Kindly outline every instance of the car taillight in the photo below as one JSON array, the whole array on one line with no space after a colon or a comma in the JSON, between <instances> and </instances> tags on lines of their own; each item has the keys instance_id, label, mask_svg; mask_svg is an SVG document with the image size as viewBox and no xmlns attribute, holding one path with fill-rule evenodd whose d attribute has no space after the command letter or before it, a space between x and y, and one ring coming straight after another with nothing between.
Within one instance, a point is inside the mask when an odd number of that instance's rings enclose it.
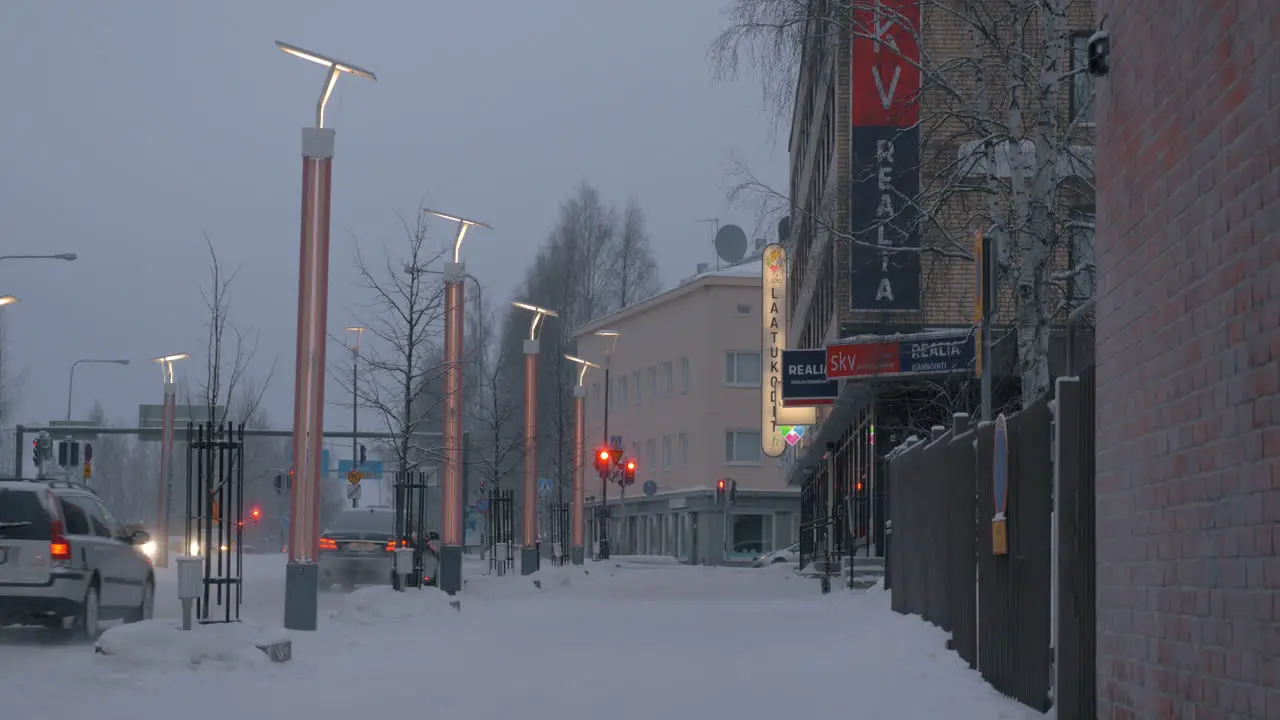
<instances>
[{"instance_id":1,"label":"car taillight","mask_svg":"<svg viewBox=\"0 0 1280 720\"><path fill-rule=\"evenodd\" d=\"M63 532L63 524L61 520L53 520L51 523L51 532L50 555L51 559L57 561L68 561L72 559L71 549L68 541Z\"/></svg>"},{"instance_id":2,"label":"car taillight","mask_svg":"<svg viewBox=\"0 0 1280 720\"><path fill-rule=\"evenodd\" d=\"M390 552L394 551L396 549L397 545L395 541L391 541L385 544L385 551Z\"/></svg>"},{"instance_id":3,"label":"car taillight","mask_svg":"<svg viewBox=\"0 0 1280 720\"><path fill-rule=\"evenodd\" d=\"M335 551L338 549L336 543L333 539L325 538L320 538L319 543L319 551L330 550Z\"/></svg>"}]
</instances>

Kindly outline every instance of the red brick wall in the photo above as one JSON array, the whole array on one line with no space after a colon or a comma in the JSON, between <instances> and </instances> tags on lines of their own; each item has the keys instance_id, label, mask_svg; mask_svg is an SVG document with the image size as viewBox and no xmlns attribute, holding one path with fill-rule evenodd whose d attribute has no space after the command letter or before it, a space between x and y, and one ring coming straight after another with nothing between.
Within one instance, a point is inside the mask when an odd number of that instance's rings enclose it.
<instances>
[{"instance_id":1,"label":"red brick wall","mask_svg":"<svg viewBox=\"0 0 1280 720\"><path fill-rule=\"evenodd\" d=\"M1204 0L1154 3L1129 0L1097 0L1095 10L1112 36L1111 75L1098 83L1098 358L1097 497L1099 717L1106 718L1280 718L1280 461L1280 4L1271 0Z\"/></svg>"}]
</instances>

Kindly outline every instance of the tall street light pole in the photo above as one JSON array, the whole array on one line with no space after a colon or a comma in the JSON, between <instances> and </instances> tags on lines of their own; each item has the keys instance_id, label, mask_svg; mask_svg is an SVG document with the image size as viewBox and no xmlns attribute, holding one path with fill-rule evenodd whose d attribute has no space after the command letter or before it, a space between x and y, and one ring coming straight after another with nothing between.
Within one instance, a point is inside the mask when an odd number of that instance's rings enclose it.
<instances>
[{"instance_id":1,"label":"tall street light pole","mask_svg":"<svg viewBox=\"0 0 1280 720\"><path fill-rule=\"evenodd\" d=\"M358 434L358 367L360 344L362 335L366 328L357 326L343 328L346 332L355 334L355 341L350 346L352 353L352 470L355 471L359 462L357 432ZM352 498L352 508L358 508L359 500Z\"/></svg>"},{"instance_id":2,"label":"tall street light pole","mask_svg":"<svg viewBox=\"0 0 1280 720\"><path fill-rule=\"evenodd\" d=\"M537 544L537 363L539 352L539 329L545 317L559 317L555 311L522 302L513 302L514 307L533 312L529 335L522 345L525 358L524 424L525 428L523 470L523 507L521 569L522 576L538 571L539 559Z\"/></svg>"},{"instance_id":3,"label":"tall street light pole","mask_svg":"<svg viewBox=\"0 0 1280 720\"><path fill-rule=\"evenodd\" d=\"M93 363L105 364L130 365L130 359L79 359L72 364L69 375L67 408L65 420L71 421L72 402L75 370L79 364L95 364Z\"/></svg>"},{"instance_id":4,"label":"tall street light pole","mask_svg":"<svg viewBox=\"0 0 1280 720\"><path fill-rule=\"evenodd\" d=\"M599 337L605 338L609 344L605 351L604 382L603 433L603 445L609 447L608 418L609 414L610 376L611 357L621 333L615 330L600 330L593 333ZM599 540L598 560L607 560L610 556L607 525L608 517L607 497L608 493L608 475L601 475L601 492L599 508L598 528Z\"/></svg>"},{"instance_id":5,"label":"tall street light pole","mask_svg":"<svg viewBox=\"0 0 1280 720\"><path fill-rule=\"evenodd\" d=\"M599 368L599 365L566 353L565 358L580 366L577 384L573 388L575 415L575 432L573 456L573 481L571 519L571 562L575 565L583 565L585 561L585 529L584 525L585 479L584 449L585 421L584 403L586 392L583 382L588 369Z\"/></svg>"},{"instance_id":6,"label":"tall street light pole","mask_svg":"<svg viewBox=\"0 0 1280 720\"><path fill-rule=\"evenodd\" d=\"M491 228L485 223L424 208L425 213L458 223L458 227L452 248L451 260L445 264L445 318L444 351L446 367L444 381L443 443L444 463L442 470L442 541L438 578L440 589L452 596L462 589L463 502L463 357L465 282L467 275L460 253L463 240L471 227Z\"/></svg>"},{"instance_id":7,"label":"tall street light pole","mask_svg":"<svg viewBox=\"0 0 1280 720\"><path fill-rule=\"evenodd\" d=\"M327 56L277 41L276 46L285 53L325 66L328 70L316 107L315 126L302 129L302 200L292 460L295 478L291 489L289 553L286 575L284 626L293 630L316 630L317 624L319 581L317 567L323 415L324 405L327 304L329 273L329 243L332 157L334 152L334 130L324 127L325 108L340 74L347 73L376 82L374 73Z\"/></svg>"},{"instance_id":8,"label":"tall street light pole","mask_svg":"<svg viewBox=\"0 0 1280 720\"><path fill-rule=\"evenodd\" d=\"M158 536L156 543L156 566L168 568L169 520L172 492L173 470L174 431L176 407L176 385L174 381L173 364L177 361L191 357L188 353L178 353L152 359L162 368L163 394L161 440L161 465L158 479L156 532Z\"/></svg>"}]
</instances>

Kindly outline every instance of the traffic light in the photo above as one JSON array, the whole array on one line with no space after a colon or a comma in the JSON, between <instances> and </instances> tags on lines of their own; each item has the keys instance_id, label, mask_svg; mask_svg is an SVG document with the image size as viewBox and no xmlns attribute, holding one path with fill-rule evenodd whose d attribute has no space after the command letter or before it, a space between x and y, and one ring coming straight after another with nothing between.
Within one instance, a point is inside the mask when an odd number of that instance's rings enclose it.
<instances>
[{"instance_id":1,"label":"traffic light","mask_svg":"<svg viewBox=\"0 0 1280 720\"><path fill-rule=\"evenodd\" d=\"M251 517L254 522L260 521L261 517L261 511L259 507L256 506L251 509Z\"/></svg>"},{"instance_id":2,"label":"traffic light","mask_svg":"<svg viewBox=\"0 0 1280 720\"><path fill-rule=\"evenodd\" d=\"M635 459L626 459L624 466L624 473L625 483L628 485L634 484L637 465Z\"/></svg>"},{"instance_id":3,"label":"traffic light","mask_svg":"<svg viewBox=\"0 0 1280 720\"><path fill-rule=\"evenodd\" d=\"M737 484L736 480L732 480L730 484L728 497L730 505L736 502L737 488Z\"/></svg>"},{"instance_id":4,"label":"traffic light","mask_svg":"<svg viewBox=\"0 0 1280 720\"><path fill-rule=\"evenodd\" d=\"M720 479L717 483L716 492L716 499L717 503L721 502L724 497L726 490L726 483L724 479Z\"/></svg>"},{"instance_id":5,"label":"traffic light","mask_svg":"<svg viewBox=\"0 0 1280 720\"><path fill-rule=\"evenodd\" d=\"M40 449L40 443L38 439L32 441L33 455L33 462L36 467L40 467L42 461Z\"/></svg>"},{"instance_id":6,"label":"traffic light","mask_svg":"<svg viewBox=\"0 0 1280 720\"><path fill-rule=\"evenodd\" d=\"M366 461L366 446L362 444L359 447L359 462L362 466Z\"/></svg>"},{"instance_id":7,"label":"traffic light","mask_svg":"<svg viewBox=\"0 0 1280 720\"><path fill-rule=\"evenodd\" d=\"M601 447L595 454L594 466L597 472L603 475L608 473L613 459L611 452L608 448Z\"/></svg>"}]
</instances>

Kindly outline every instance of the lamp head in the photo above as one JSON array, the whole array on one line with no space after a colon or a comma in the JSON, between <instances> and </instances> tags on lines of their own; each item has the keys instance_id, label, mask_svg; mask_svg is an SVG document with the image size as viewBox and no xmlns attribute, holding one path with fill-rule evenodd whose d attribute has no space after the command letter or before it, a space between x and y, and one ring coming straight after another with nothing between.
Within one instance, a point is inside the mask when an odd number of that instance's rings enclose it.
<instances>
[{"instance_id":1,"label":"lamp head","mask_svg":"<svg viewBox=\"0 0 1280 720\"><path fill-rule=\"evenodd\" d=\"M17 297L10 295L0 296L0 307L15 304L21 301Z\"/></svg>"},{"instance_id":2,"label":"lamp head","mask_svg":"<svg viewBox=\"0 0 1280 720\"><path fill-rule=\"evenodd\" d=\"M373 72L352 64L280 41L274 41L277 48L286 53L340 72L344 72L376 82L377 78Z\"/></svg>"},{"instance_id":3,"label":"lamp head","mask_svg":"<svg viewBox=\"0 0 1280 720\"><path fill-rule=\"evenodd\" d=\"M51 256L55 259L66 261L75 261L78 257L76 253L62 253Z\"/></svg>"},{"instance_id":4,"label":"lamp head","mask_svg":"<svg viewBox=\"0 0 1280 720\"><path fill-rule=\"evenodd\" d=\"M530 328L529 340L537 340L537 330L542 320L546 317L558 317L558 313L552 310L523 302L513 301L512 305L517 308L529 311L534 313Z\"/></svg>"},{"instance_id":5,"label":"lamp head","mask_svg":"<svg viewBox=\"0 0 1280 720\"><path fill-rule=\"evenodd\" d=\"M578 357L568 354L564 354L564 358L580 366L580 370L578 376L578 385L581 386L585 377L586 372L592 368L598 368L599 365Z\"/></svg>"},{"instance_id":6,"label":"lamp head","mask_svg":"<svg viewBox=\"0 0 1280 720\"><path fill-rule=\"evenodd\" d=\"M430 209L423 208L422 212L442 219L459 223L459 227L454 242L453 247L452 260L456 263L460 261L460 251L463 239L470 227L478 227L488 229L492 229L488 224L459 216L453 215Z\"/></svg>"}]
</instances>

